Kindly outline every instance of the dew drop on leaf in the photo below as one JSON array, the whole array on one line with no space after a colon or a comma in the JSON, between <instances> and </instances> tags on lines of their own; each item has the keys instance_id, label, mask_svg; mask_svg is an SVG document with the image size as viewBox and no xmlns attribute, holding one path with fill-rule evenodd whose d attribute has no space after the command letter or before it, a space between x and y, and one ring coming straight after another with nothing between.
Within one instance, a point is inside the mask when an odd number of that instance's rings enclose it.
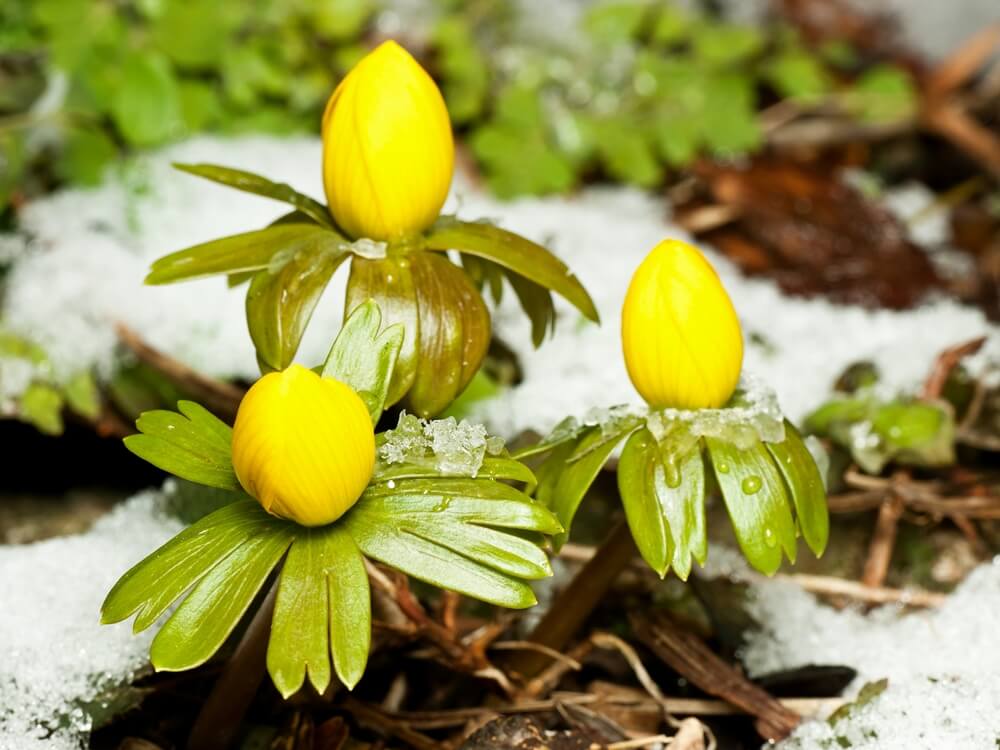
<instances>
[{"instance_id":1,"label":"dew drop on leaf","mask_svg":"<svg viewBox=\"0 0 1000 750\"><path fill-rule=\"evenodd\" d=\"M777 543L777 538L774 532L771 528L766 528L764 532L764 540L766 545L770 548L774 548Z\"/></svg>"},{"instance_id":2,"label":"dew drop on leaf","mask_svg":"<svg viewBox=\"0 0 1000 750\"><path fill-rule=\"evenodd\" d=\"M741 484L741 488L745 494L751 495L756 493L762 488L762 481L760 477L755 475L751 475L743 479Z\"/></svg>"}]
</instances>

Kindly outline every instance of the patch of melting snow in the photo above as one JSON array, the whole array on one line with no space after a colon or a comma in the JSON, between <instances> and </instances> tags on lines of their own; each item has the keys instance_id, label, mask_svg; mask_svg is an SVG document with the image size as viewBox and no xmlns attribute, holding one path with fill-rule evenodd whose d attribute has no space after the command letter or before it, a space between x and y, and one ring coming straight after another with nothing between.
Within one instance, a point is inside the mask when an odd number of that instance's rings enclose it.
<instances>
[{"instance_id":1,"label":"patch of melting snow","mask_svg":"<svg viewBox=\"0 0 1000 750\"><path fill-rule=\"evenodd\" d=\"M712 548L706 572L750 581L749 613L761 628L751 633L739 656L751 676L812 664L846 664L859 672L846 694L851 697L867 682L888 678L888 688L871 702L854 710L834 725L820 720L807 722L779 747L785 750L814 750L850 747L854 750L884 750L924 748L995 748L1000 735L1000 644L997 640L996 613L1000 611L1000 557L975 569L939 608L904 612L900 606L886 605L866 614L855 608L838 610L823 604L789 580L768 580L750 572L738 553L717 546Z\"/></svg>"},{"instance_id":2,"label":"patch of melting snow","mask_svg":"<svg viewBox=\"0 0 1000 750\"><path fill-rule=\"evenodd\" d=\"M121 574L181 528L181 524L161 512L162 491L146 491L135 496L101 519L87 533L24 545L0 546L0 645L0 746L5 750L73 750L86 746L92 719L83 705L99 696L102 691L128 682L146 663L149 645L156 628L134 636L128 623L100 625L100 607L104 597Z\"/></svg>"},{"instance_id":3,"label":"patch of melting snow","mask_svg":"<svg viewBox=\"0 0 1000 750\"><path fill-rule=\"evenodd\" d=\"M29 244L10 272L0 309L4 327L34 339L48 351L57 375L93 365L106 378L116 367L114 321L124 321L153 345L211 375L255 377L257 370L244 319L244 288L228 289L223 277L149 288L141 284L151 262L165 253L220 236L258 229L287 210L282 204L220 186L173 169L170 162L213 162L258 172L322 198L319 140L250 137L238 139L198 138L135 160L93 190L67 190L28 205L19 216ZM464 218L499 217L501 225L549 245L576 273L594 297L603 325L590 324L557 296L557 334L536 351L530 344L530 325L510 293L493 316L496 332L519 356L525 378L521 384L478 406L476 414L493 432L510 437L527 428L545 433L568 415L581 415L591 408L640 403L628 379L619 347L620 306L633 270L656 244L667 237L691 238L666 219L663 199L629 188L593 188L574 196L501 202L457 180L447 210ZM786 297L769 280L744 278L726 258L704 248L734 300L748 338L744 366L776 390L781 409L795 422L823 401L837 375L850 363L866 358L878 364L888 388L910 388L923 378L935 355L949 345L988 333L992 340L970 363L974 367L1000 354L1000 338L978 311L940 298L910 312L878 311ZM347 271L341 268L317 307L298 355L305 364L322 361L341 322Z\"/></svg>"}]
</instances>

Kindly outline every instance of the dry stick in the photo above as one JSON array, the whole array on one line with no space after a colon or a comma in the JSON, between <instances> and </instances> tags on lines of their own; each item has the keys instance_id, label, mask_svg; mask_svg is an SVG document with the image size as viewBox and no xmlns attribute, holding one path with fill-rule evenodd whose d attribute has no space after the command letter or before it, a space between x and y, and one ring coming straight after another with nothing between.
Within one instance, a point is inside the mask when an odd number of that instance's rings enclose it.
<instances>
[{"instance_id":1,"label":"dry stick","mask_svg":"<svg viewBox=\"0 0 1000 750\"><path fill-rule=\"evenodd\" d=\"M705 692L721 698L756 718L755 727L764 739L777 741L789 735L800 722L800 716L784 706L762 688L751 682L734 667L721 659L697 636L675 625L666 617L646 618L631 612L629 616L635 635L662 660L693 684Z\"/></svg>"},{"instance_id":2,"label":"dry stick","mask_svg":"<svg viewBox=\"0 0 1000 750\"><path fill-rule=\"evenodd\" d=\"M594 556L577 573L568 586L559 593L528 639L534 642L561 652L573 638L606 594L620 573L628 564L637 551L628 526L624 521L620 521L600 546ZM536 676L552 661L546 654L527 651L518 653L507 662L509 669L529 678Z\"/></svg>"},{"instance_id":3,"label":"dry stick","mask_svg":"<svg viewBox=\"0 0 1000 750\"><path fill-rule=\"evenodd\" d=\"M862 585L869 587L881 587L886 577L894 548L898 525L903 509L903 498L898 492L892 491L888 498L884 500L879 508L878 516L865 563L862 578Z\"/></svg>"},{"instance_id":4,"label":"dry stick","mask_svg":"<svg viewBox=\"0 0 1000 750\"><path fill-rule=\"evenodd\" d=\"M266 652L277 589L276 581L256 613L221 675L214 685L193 726L188 741L188 750L223 750L233 743L248 708L262 681L266 671Z\"/></svg>"},{"instance_id":5,"label":"dry stick","mask_svg":"<svg viewBox=\"0 0 1000 750\"><path fill-rule=\"evenodd\" d=\"M209 377L151 346L134 331L123 324L119 322L116 326L116 333L123 344L142 362L149 365L165 376L168 380L185 392L198 399L220 416L230 421L234 418L245 391L237 386Z\"/></svg>"},{"instance_id":6,"label":"dry stick","mask_svg":"<svg viewBox=\"0 0 1000 750\"><path fill-rule=\"evenodd\" d=\"M390 714L352 698L347 698L342 706L346 711L352 714L357 721L385 735L396 738L419 750L441 750L441 743L413 729L406 721L395 718Z\"/></svg>"},{"instance_id":7,"label":"dry stick","mask_svg":"<svg viewBox=\"0 0 1000 750\"><path fill-rule=\"evenodd\" d=\"M872 587L850 580L829 576L794 574L775 576L779 580L787 580L814 594L843 597L867 603L876 604L898 603L916 607L934 608L941 605L946 599L945 594L919 589L901 589L882 587Z\"/></svg>"}]
</instances>

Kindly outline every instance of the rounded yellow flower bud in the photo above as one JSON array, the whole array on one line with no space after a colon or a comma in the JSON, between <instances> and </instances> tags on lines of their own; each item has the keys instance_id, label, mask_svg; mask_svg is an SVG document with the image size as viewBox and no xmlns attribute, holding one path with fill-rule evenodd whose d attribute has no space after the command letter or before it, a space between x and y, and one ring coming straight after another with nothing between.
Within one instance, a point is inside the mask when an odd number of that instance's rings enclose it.
<instances>
[{"instance_id":1,"label":"rounded yellow flower bud","mask_svg":"<svg viewBox=\"0 0 1000 750\"><path fill-rule=\"evenodd\" d=\"M634 386L653 408L717 408L725 404L736 388L742 366L743 342L739 321L731 301L716 272L697 248L679 240L667 240L658 244L636 270L626 294L622 314L622 343L627 370Z\"/></svg>"},{"instance_id":2,"label":"rounded yellow flower bud","mask_svg":"<svg viewBox=\"0 0 1000 750\"><path fill-rule=\"evenodd\" d=\"M373 473L376 450L372 423L365 403L350 387L336 380L322 377L298 364L284 370L265 375L252 386L241 402L233 429L232 462L241 486L271 514L307 526L325 525L337 519L353 506L367 486Z\"/></svg>"},{"instance_id":3,"label":"rounded yellow flower bud","mask_svg":"<svg viewBox=\"0 0 1000 750\"><path fill-rule=\"evenodd\" d=\"M454 168L454 146L450 121L442 95L432 79L404 48L389 40L362 59L340 83L328 101L322 123L324 188L330 209L339 226L355 238L365 237L377 240L391 240L423 230L437 218L448 193Z\"/></svg>"}]
</instances>

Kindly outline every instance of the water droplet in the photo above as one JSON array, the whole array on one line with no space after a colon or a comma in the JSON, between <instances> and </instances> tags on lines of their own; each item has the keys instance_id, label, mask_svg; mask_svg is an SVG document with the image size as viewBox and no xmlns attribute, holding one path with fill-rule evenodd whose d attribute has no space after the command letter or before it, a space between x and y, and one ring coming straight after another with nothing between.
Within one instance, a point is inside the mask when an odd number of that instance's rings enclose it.
<instances>
[{"instance_id":1,"label":"water droplet","mask_svg":"<svg viewBox=\"0 0 1000 750\"><path fill-rule=\"evenodd\" d=\"M664 463L665 475L665 480L668 487L673 488L679 487L681 482L681 473L675 461L668 461Z\"/></svg>"},{"instance_id":2,"label":"water droplet","mask_svg":"<svg viewBox=\"0 0 1000 750\"><path fill-rule=\"evenodd\" d=\"M729 464L723 461L718 463L716 467L718 472L722 474L728 474L730 470Z\"/></svg>"},{"instance_id":3,"label":"water droplet","mask_svg":"<svg viewBox=\"0 0 1000 750\"><path fill-rule=\"evenodd\" d=\"M394 489L396 486L396 482L393 480L389 480L387 483L387 487L390 489Z\"/></svg>"},{"instance_id":4,"label":"water droplet","mask_svg":"<svg viewBox=\"0 0 1000 750\"><path fill-rule=\"evenodd\" d=\"M770 548L774 548L777 544L777 538L774 532L771 528L765 528L764 535L764 540L766 545Z\"/></svg>"},{"instance_id":5,"label":"water droplet","mask_svg":"<svg viewBox=\"0 0 1000 750\"><path fill-rule=\"evenodd\" d=\"M742 491L746 494L751 495L756 493L762 488L762 480L760 476L752 475L743 479L741 486Z\"/></svg>"}]
</instances>

